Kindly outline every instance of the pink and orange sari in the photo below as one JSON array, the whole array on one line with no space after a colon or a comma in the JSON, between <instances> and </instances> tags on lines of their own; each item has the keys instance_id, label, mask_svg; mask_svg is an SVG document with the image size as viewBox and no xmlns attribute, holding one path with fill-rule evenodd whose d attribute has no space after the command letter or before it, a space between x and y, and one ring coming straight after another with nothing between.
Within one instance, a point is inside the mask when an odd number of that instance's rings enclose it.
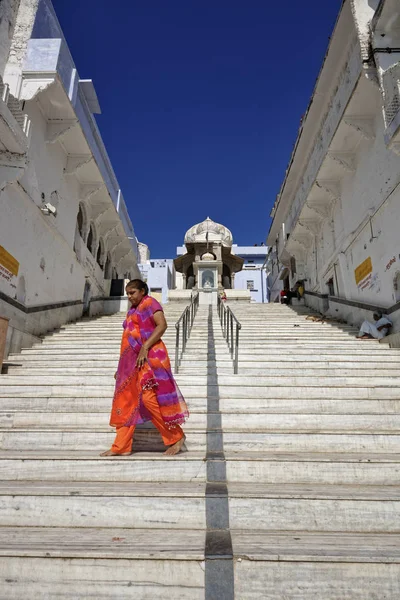
<instances>
[{"instance_id":1,"label":"pink and orange sari","mask_svg":"<svg viewBox=\"0 0 400 600\"><path fill-rule=\"evenodd\" d=\"M145 296L138 306L129 310L126 319L123 324L124 330L122 337L119 363L117 373L115 390L110 420L110 425L114 427L133 426L151 420L151 415L146 408L142 400L143 391L154 389L164 423L168 427L184 423L189 414L186 403L174 379L166 347L161 340L149 349L147 363L139 370L136 366L136 361L140 350L143 344L152 334L156 326L153 315L158 311L162 311L161 305L154 299L149 296Z\"/></svg>"}]
</instances>

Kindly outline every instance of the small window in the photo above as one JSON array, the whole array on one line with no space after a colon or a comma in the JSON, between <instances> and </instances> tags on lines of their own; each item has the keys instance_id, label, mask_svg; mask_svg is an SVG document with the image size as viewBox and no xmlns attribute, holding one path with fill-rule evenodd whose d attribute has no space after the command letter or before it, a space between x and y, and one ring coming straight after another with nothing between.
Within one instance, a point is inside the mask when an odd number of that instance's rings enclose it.
<instances>
[{"instance_id":1,"label":"small window","mask_svg":"<svg viewBox=\"0 0 400 600\"><path fill-rule=\"evenodd\" d=\"M250 290L254 290L254 280L247 280L247 289Z\"/></svg>"},{"instance_id":2,"label":"small window","mask_svg":"<svg viewBox=\"0 0 400 600\"><path fill-rule=\"evenodd\" d=\"M254 263L254 260L249 260L246 262L250 263Z\"/></svg>"}]
</instances>

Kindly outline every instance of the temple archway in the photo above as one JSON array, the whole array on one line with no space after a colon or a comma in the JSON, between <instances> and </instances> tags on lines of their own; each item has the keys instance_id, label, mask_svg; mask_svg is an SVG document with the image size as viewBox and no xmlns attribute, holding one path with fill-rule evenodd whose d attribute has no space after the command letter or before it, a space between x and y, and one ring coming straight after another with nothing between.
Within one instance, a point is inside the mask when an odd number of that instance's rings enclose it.
<instances>
[{"instance_id":1,"label":"temple archway","mask_svg":"<svg viewBox=\"0 0 400 600\"><path fill-rule=\"evenodd\" d=\"M227 264L224 264L223 266L222 281L222 285L224 289L231 289L231 271Z\"/></svg>"},{"instance_id":2,"label":"temple archway","mask_svg":"<svg viewBox=\"0 0 400 600\"><path fill-rule=\"evenodd\" d=\"M190 265L187 270L186 275L186 289L193 289L195 286L195 281L194 270L193 265Z\"/></svg>"}]
</instances>

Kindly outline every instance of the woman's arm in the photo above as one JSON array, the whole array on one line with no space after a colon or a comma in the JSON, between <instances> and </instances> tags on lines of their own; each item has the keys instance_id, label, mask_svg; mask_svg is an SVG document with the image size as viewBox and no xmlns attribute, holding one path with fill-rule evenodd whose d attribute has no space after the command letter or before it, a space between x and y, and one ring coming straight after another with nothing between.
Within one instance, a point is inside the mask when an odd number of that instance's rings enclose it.
<instances>
[{"instance_id":1,"label":"woman's arm","mask_svg":"<svg viewBox=\"0 0 400 600\"><path fill-rule=\"evenodd\" d=\"M141 368L147 359L149 349L156 343L160 340L162 336L165 332L167 328L167 323L163 311L157 311L153 316L156 326L156 327L150 337L144 343L138 355L136 366L139 368Z\"/></svg>"}]
</instances>

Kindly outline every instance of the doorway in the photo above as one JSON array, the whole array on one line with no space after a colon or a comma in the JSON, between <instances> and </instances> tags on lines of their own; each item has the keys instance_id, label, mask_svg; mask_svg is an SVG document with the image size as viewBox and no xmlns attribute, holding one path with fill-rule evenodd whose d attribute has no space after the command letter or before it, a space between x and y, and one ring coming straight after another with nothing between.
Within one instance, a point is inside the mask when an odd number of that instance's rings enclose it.
<instances>
[{"instance_id":1,"label":"doorway","mask_svg":"<svg viewBox=\"0 0 400 600\"><path fill-rule=\"evenodd\" d=\"M91 286L90 284L87 280L85 283L83 299L83 316L89 316L90 308L90 304Z\"/></svg>"}]
</instances>

